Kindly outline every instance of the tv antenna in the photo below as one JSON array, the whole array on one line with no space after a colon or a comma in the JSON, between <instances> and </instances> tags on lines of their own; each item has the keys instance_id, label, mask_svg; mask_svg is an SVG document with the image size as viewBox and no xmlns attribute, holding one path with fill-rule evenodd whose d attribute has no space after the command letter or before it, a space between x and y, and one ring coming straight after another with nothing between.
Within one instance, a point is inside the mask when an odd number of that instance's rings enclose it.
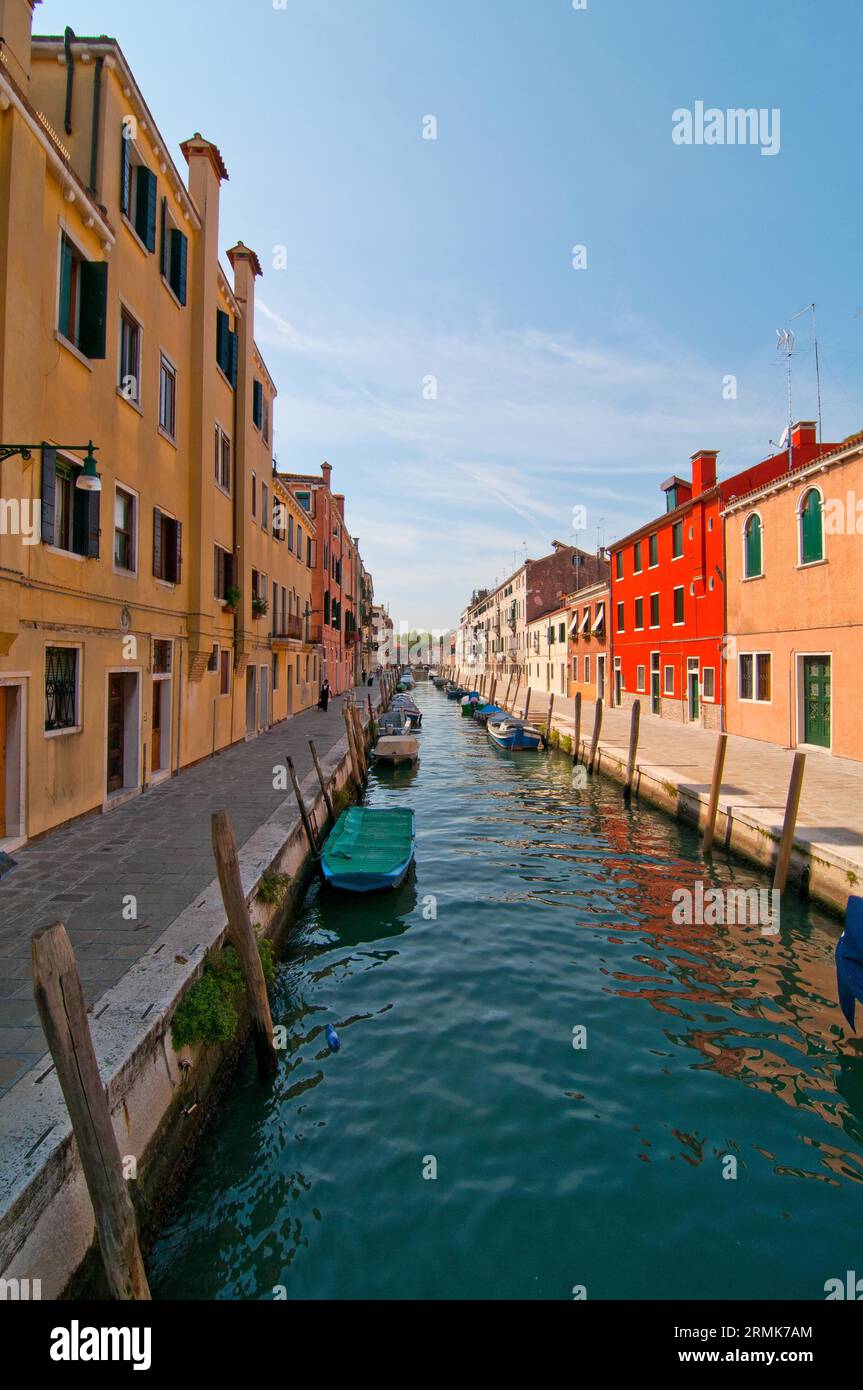
<instances>
[{"instance_id":1,"label":"tv antenna","mask_svg":"<svg viewBox=\"0 0 863 1390\"><path fill-rule=\"evenodd\" d=\"M788 467L790 472L792 467L793 459L792 430L793 420L791 362L795 347L795 336L792 330L785 329L776 331L777 340L776 347L777 351L786 358L787 366L788 401L788 426L787 433L788 455Z\"/></svg>"},{"instance_id":2,"label":"tv antenna","mask_svg":"<svg viewBox=\"0 0 863 1390\"><path fill-rule=\"evenodd\" d=\"M820 445L822 437L822 415L820 369L819 350L817 330L816 305L813 301L792 316L792 321L811 311L813 326L817 397L818 427L817 441Z\"/></svg>"}]
</instances>

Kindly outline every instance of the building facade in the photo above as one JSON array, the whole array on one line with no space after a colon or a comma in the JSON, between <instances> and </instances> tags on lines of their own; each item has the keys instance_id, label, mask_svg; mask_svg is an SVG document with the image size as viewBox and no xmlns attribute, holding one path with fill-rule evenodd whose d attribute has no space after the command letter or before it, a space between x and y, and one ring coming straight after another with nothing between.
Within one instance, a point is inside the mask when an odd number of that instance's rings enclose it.
<instances>
[{"instance_id":1,"label":"building facade","mask_svg":"<svg viewBox=\"0 0 863 1390\"><path fill-rule=\"evenodd\" d=\"M0 844L6 848L94 810L108 811L190 764L256 732L312 699L316 632L287 622L312 605L314 530L305 519L302 552L273 523L272 424L275 387L254 339L254 296L261 265L241 241L230 252L230 277L218 260L220 192L227 173L217 147L197 134L183 144L187 182L174 164L119 45L111 38L32 37L30 0L0 0L0 440L0 500ZM302 509L289 493L278 493L295 525Z\"/></svg>"},{"instance_id":2,"label":"building facade","mask_svg":"<svg viewBox=\"0 0 863 1390\"><path fill-rule=\"evenodd\" d=\"M730 732L792 748L818 750L857 760L863 759L863 733L856 698L856 677L863 663L863 565L859 554L863 536L863 433L808 464L803 463L770 484L734 498L724 509L727 580L727 727Z\"/></svg>"},{"instance_id":3,"label":"building facade","mask_svg":"<svg viewBox=\"0 0 863 1390\"><path fill-rule=\"evenodd\" d=\"M593 701L599 698L613 704L613 685L611 681L612 662L610 608L610 587L606 580L568 595L567 606L567 622L569 665L568 693L572 698L579 692L583 700Z\"/></svg>"},{"instance_id":4,"label":"building facade","mask_svg":"<svg viewBox=\"0 0 863 1390\"><path fill-rule=\"evenodd\" d=\"M568 694L568 665L567 610L565 605L559 605L529 622L527 629L527 649L524 673L524 680L532 692L561 697Z\"/></svg>"},{"instance_id":5,"label":"building facade","mask_svg":"<svg viewBox=\"0 0 863 1390\"><path fill-rule=\"evenodd\" d=\"M666 497L666 512L610 546L614 704L629 705L638 697L650 712L680 722L695 722L710 728L722 729L725 692L724 634L725 630L725 566L722 513L731 500L786 474L790 466L802 466L837 446L817 444L815 426L809 421L793 426L790 448L719 483L716 476L716 451L702 450L692 456L691 480L673 476L661 485Z\"/></svg>"}]
</instances>

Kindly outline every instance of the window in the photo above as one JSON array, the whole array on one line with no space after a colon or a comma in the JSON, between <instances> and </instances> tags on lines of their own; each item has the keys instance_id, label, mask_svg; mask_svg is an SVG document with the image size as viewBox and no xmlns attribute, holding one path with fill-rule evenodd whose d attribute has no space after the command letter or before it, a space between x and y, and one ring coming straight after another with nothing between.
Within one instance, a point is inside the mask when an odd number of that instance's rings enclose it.
<instances>
[{"instance_id":1,"label":"window","mask_svg":"<svg viewBox=\"0 0 863 1390\"><path fill-rule=\"evenodd\" d=\"M578 657L575 655L572 659L572 680L576 682L578 681Z\"/></svg>"},{"instance_id":2,"label":"window","mask_svg":"<svg viewBox=\"0 0 863 1390\"><path fill-rule=\"evenodd\" d=\"M274 653L272 657L272 689L275 694L279 689L279 672L280 664L278 654Z\"/></svg>"},{"instance_id":3,"label":"window","mask_svg":"<svg viewBox=\"0 0 863 1390\"><path fill-rule=\"evenodd\" d=\"M230 694L230 677L231 671L229 650L222 650L220 654L220 695L226 695Z\"/></svg>"},{"instance_id":4,"label":"window","mask_svg":"<svg viewBox=\"0 0 863 1390\"><path fill-rule=\"evenodd\" d=\"M738 667L739 685L739 698L743 701L770 702L771 697L771 653L741 653L739 657Z\"/></svg>"},{"instance_id":5,"label":"window","mask_svg":"<svg viewBox=\"0 0 863 1390\"><path fill-rule=\"evenodd\" d=\"M758 577L762 575L762 525L760 517L756 512L747 518L744 527L744 578Z\"/></svg>"},{"instance_id":6,"label":"window","mask_svg":"<svg viewBox=\"0 0 863 1390\"><path fill-rule=\"evenodd\" d=\"M303 556L303 531L302 526L298 524L296 529L297 531L297 547L296 552L298 557L302 560Z\"/></svg>"},{"instance_id":7,"label":"window","mask_svg":"<svg viewBox=\"0 0 863 1390\"><path fill-rule=\"evenodd\" d=\"M681 558L683 554L683 523L679 521L673 524L672 531L672 559Z\"/></svg>"},{"instance_id":8,"label":"window","mask_svg":"<svg viewBox=\"0 0 863 1390\"><path fill-rule=\"evenodd\" d=\"M128 133L124 122L121 134L121 174L120 201L121 211L133 227L141 241L149 252L154 252L156 247L157 193L157 178L142 161Z\"/></svg>"},{"instance_id":9,"label":"window","mask_svg":"<svg viewBox=\"0 0 863 1390\"><path fill-rule=\"evenodd\" d=\"M153 545L153 573L155 577L169 583L179 583L181 574L181 549L182 527L179 521L154 508Z\"/></svg>"},{"instance_id":10,"label":"window","mask_svg":"<svg viewBox=\"0 0 863 1390\"><path fill-rule=\"evenodd\" d=\"M87 261L65 234L61 238L58 319L58 333L89 359L104 359L106 354L107 277L108 263Z\"/></svg>"},{"instance_id":11,"label":"window","mask_svg":"<svg viewBox=\"0 0 863 1390\"><path fill-rule=\"evenodd\" d=\"M637 668L637 686L636 684L637 691L642 692L645 690L645 665L638 665Z\"/></svg>"},{"instance_id":12,"label":"window","mask_svg":"<svg viewBox=\"0 0 863 1390\"><path fill-rule=\"evenodd\" d=\"M114 564L119 569L132 573L136 571L136 498L132 493L117 485L115 492L114 523Z\"/></svg>"},{"instance_id":13,"label":"window","mask_svg":"<svg viewBox=\"0 0 863 1390\"><path fill-rule=\"evenodd\" d=\"M57 450L52 446L44 445L42 449L41 506L42 538L44 543L83 557L97 558L100 552L100 494L76 489L75 482L82 470L80 465L57 457Z\"/></svg>"},{"instance_id":14,"label":"window","mask_svg":"<svg viewBox=\"0 0 863 1390\"><path fill-rule=\"evenodd\" d=\"M635 599L635 615L634 626L636 630L643 629L644 624L643 617L643 598L640 597Z\"/></svg>"},{"instance_id":15,"label":"window","mask_svg":"<svg viewBox=\"0 0 863 1390\"><path fill-rule=\"evenodd\" d=\"M663 686L663 693L668 696L673 696L674 690L674 668L671 664L664 667Z\"/></svg>"},{"instance_id":16,"label":"window","mask_svg":"<svg viewBox=\"0 0 863 1390\"><path fill-rule=\"evenodd\" d=\"M714 668L705 668L702 669L702 695L705 700L710 701L714 701L715 697L715 672Z\"/></svg>"},{"instance_id":17,"label":"window","mask_svg":"<svg viewBox=\"0 0 863 1390\"><path fill-rule=\"evenodd\" d=\"M804 565L819 561L824 558L822 500L818 488L811 488L804 495L799 506L799 545L800 563Z\"/></svg>"},{"instance_id":18,"label":"window","mask_svg":"<svg viewBox=\"0 0 863 1390\"><path fill-rule=\"evenodd\" d=\"M228 600L228 590L235 585L234 556L228 551L217 543L214 547L214 597L221 601Z\"/></svg>"},{"instance_id":19,"label":"window","mask_svg":"<svg viewBox=\"0 0 863 1390\"><path fill-rule=\"evenodd\" d=\"M254 428L261 429L263 419L263 384L256 378L253 382L253 408L252 415Z\"/></svg>"},{"instance_id":20,"label":"window","mask_svg":"<svg viewBox=\"0 0 863 1390\"><path fill-rule=\"evenodd\" d=\"M73 647L46 647L45 682L45 704L44 727L47 732L78 728L79 650Z\"/></svg>"},{"instance_id":21,"label":"window","mask_svg":"<svg viewBox=\"0 0 863 1390\"><path fill-rule=\"evenodd\" d=\"M640 573L643 567L642 558L642 543L639 541L634 544L633 551L633 563L634 573Z\"/></svg>"},{"instance_id":22,"label":"window","mask_svg":"<svg viewBox=\"0 0 863 1390\"><path fill-rule=\"evenodd\" d=\"M262 482L261 491L261 528L267 532L269 519L269 490L266 484Z\"/></svg>"},{"instance_id":23,"label":"window","mask_svg":"<svg viewBox=\"0 0 863 1390\"><path fill-rule=\"evenodd\" d=\"M263 403L263 412L262 437L265 444L269 444L270 440L270 404L268 399L264 398Z\"/></svg>"},{"instance_id":24,"label":"window","mask_svg":"<svg viewBox=\"0 0 863 1390\"><path fill-rule=\"evenodd\" d=\"M673 621L676 626L684 623L684 589L681 585L673 590Z\"/></svg>"},{"instance_id":25,"label":"window","mask_svg":"<svg viewBox=\"0 0 863 1390\"><path fill-rule=\"evenodd\" d=\"M257 476L254 470L251 475L251 512L252 518L257 518Z\"/></svg>"},{"instance_id":26,"label":"window","mask_svg":"<svg viewBox=\"0 0 863 1390\"><path fill-rule=\"evenodd\" d=\"M565 642L566 638L566 624L562 622L558 624L558 641L561 643Z\"/></svg>"},{"instance_id":27,"label":"window","mask_svg":"<svg viewBox=\"0 0 863 1390\"><path fill-rule=\"evenodd\" d=\"M660 597L658 593L650 594L650 626L655 628L659 626L660 622L659 610Z\"/></svg>"},{"instance_id":28,"label":"window","mask_svg":"<svg viewBox=\"0 0 863 1390\"><path fill-rule=\"evenodd\" d=\"M220 651L220 647L218 643L212 646L210 655L208 659L207 670L210 674L217 671L219 667Z\"/></svg>"},{"instance_id":29,"label":"window","mask_svg":"<svg viewBox=\"0 0 863 1390\"><path fill-rule=\"evenodd\" d=\"M174 223L169 210L167 197L161 199L160 266L162 277L170 287L180 304L184 306L187 300L188 239Z\"/></svg>"},{"instance_id":30,"label":"window","mask_svg":"<svg viewBox=\"0 0 863 1390\"><path fill-rule=\"evenodd\" d=\"M618 632L625 632L624 621L625 606L623 601L619 601L616 606L616 623Z\"/></svg>"},{"instance_id":31,"label":"window","mask_svg":"<svg viewBox=\"0 0 863 1390\"><path fill-rule=\"evenodd\" d=\"M237 371L237 356L238 336L236 331L231 331L229 315L217 308L216 351L217 364L231 385L236 387Z\"/></svg>"},{"instance_id":32,"label":"window","mask_svg":"<svg viewBox=\"0 0 863 1390\"><path fill-rule=\"evenodd\" d=\"M172 651L173 643L169 640L155 639L153 646L153 674L170 674L172 669Z\"/></svg>"},{"instance_id":33,"label":"window","mask_svg":"<svg viewBox=\"0 0 863 1390\"><path fill-rule=\"evenodd\" d=\"M293 551L294 541L294 519L293 514L289 513L288 518L287 544L289 550Z\"/></svg>"},{"instance_id":34,"label":"window","mask_svg":"<svg viewBox=\"0 0 863 1390\"><path fill-rule=\"evenodd\" d=\"M173 440L176 432L176 372L171 363L162 355L160 359L159 425Z\"/></svg>"},{"instance_id":35,"label":"window","mask_svg":"<svg viewBox=\"0 0 863 1390\"><path fill-rule=\"evenodd\" d=\"M591 662L589 654L584 656L584 674L583 679L585 683L589 683L590 679L590 672Z\"/></svg>"},{"instance_id":36,"label":"window","mask_svg":"<svg viewBox=\"0 0 863 1390\"><path fill-rule=\"evenodd\" d=\"M311 513L311 496L309 491L297 491L295 494L298 501L307 513Z\"/></svg>"},{"instance_id":37,"label":"window","mask_svg":"<svg viewBox=\"0 0 863 1390\"><path fill-rule=\"evenodd\" d=\"M623 550L616 552L615 558L616 570L616 578L621 581L623 577Z\"/></svg>"},{"instance_id":38,"label":"window","mask_svg":"<svg viewBox=\"0 0 863 1390\"><path fill-rule=\"evenodd\" d=\"M218 484L225 492L230 493L231 489L231 440L222 430L218 423L215 427L215 477Z\"/></svg>"},{"instance_id":39,"label":"window","mask_svg":"<svg viewBox=\"0 0 863 1390\"><path fill-rule=\"evenodd\" d=\"M648 564L650 568L658 566L658 534L654 533L649 536L648 546L649 544Z\"/></svg>"},{"instance_id":40,"label":"window","mask_svg":"<svg viewBox=\"0 0 863 1390\"><path fill-rule=\"evenodd\" d=\"M141 331L140 326L127 310L122 308L121 315L119 364L119 375L118 386L124 398L138 404L140 400L140 361Z\"/></svg>"}]
</instances>

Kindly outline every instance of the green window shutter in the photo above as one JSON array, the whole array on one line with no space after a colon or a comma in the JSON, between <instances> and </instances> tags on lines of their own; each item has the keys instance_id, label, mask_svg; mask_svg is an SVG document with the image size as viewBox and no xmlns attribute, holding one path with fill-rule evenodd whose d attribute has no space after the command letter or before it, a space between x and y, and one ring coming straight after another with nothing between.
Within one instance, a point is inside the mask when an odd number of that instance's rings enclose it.
<instances>
[{"instance_id":1,"label":"green window shutter","mask_svg":"<svg viewBox=\"0 0 863 1390\"><path fill-rule=\"evenodd\" d=\"M181 304L185 305L187 301L187 277L188 241L185 235L177 229L171 229L170 238L170 284Z\"/></svg>"},{"instance_id":2,"label":"green window shutter","mask_svg":"<svg viewBox=\"0 0 863 1390\"><path fill-rule=\"evenodd\" d=\"M71 245L64 235L61 242L60 296L59 305L58 328L60 333L66 338L71 341L74 328L71 318L71 284L73 260L73 254Z\"/></svg>"},{"instance_id":3,"label":"green window shutter","mask_svg":"<svg viewBox=\"0 0 863 1390\"><path fill-rule=\"evenodd\" d=\"M78 554L88 558L99 558L100 525L100 493L73 489L73 550Z\"/></svg>"},{"instance_id":4,"label":"green window shutter","mask_svg":"<svg viewBox=\"0 0 863 1390\"><path fill-rule=\"evenodd\" d=\"M810 563L823 558L822 524L822 512L820 494L812 488L806 495L801 515L802 538L801 553L801 563Z\"/></svg>"},{"instance_id":5,"label":"green window shutter","mask_svg":"<svg viewBox=\"0 0 863 1390\"><path fill-rule=\"evenodd\" d=\"M163 578L162 543L162 535L161 514L158 508L154 508L153 519L153 575L158 578Z\"/></svg>"},{"instance_id":6,"label":"green window shutter","mask_svg":"<svg viewBox=\"0 0 863 1390\"><path fill-rule=\"evenodd\" d=\"M101 360L106 357L107 290L108 282L108 262L86 262L80 264L80 297L79 348L88 358Z\"/></svg>"},{"instance_id":7,"label":"green window shutter","mask_svg":"<svg viewBox=\"0 0 863 1390\"><path fill-rule=\"evenodd\" d=\"M262 424L263 414L263 387L261 381L255 380L253 384L253 422L256 427L260 428Z\"/></svg>"},{"instance_id":8,"label":"green window shutter","mask_svg":"<svg viewBox=\"0 0 863 1390\"><path fill-rule=\"evenodd\" d=\"M157 196L157 179L147 166L141 165L136 170L137 185L136 230L139 236L149 251L154 253L156 244Z\"/></svg>"},{"instance_id":9,"label":"green window shutter","mask_svg":"<svg viewBox=\"0 0 863 1390\"><path fill-rule=\"evenodd\" d=\"M130 208L131 192L131 170L129 142L124 132L121 136L120 183L120 207L122 213L128 216Z\"/></svg>"},{"instance_id":10,"label":"green window shutter","mask_svg":"<svg viewBox=\"0 0 863 1390\"><path fill-rule=\"evenodd\" d=\"M227 374L232 386L236 387L238 370L238 332L235 330L229 334L229 365Z\"/></svg>"},{"instance_id":11,"label":"green window shutter","mask_svg":"<svg viewBox=\"0 0 863 1390\"><path fill-rule=\"evenodd\" d=\"M221 310L217 310L216 360L223 372L227 375L229 366L229 333L230 333L228 316Z\"/></svg>"},{"instance_id":12,"label":"green window shutter","mask_svg":"<svg viewBox=\"0 0 863 1390\"><path fill-rule=\"evenodd\" d=\"M747 520L746 533L745 556L745 574L746 578L760 576L762 572L761 524L759 516L752 516Z\"/></svg>"},{"instance_id":13,"label":"green window shutter","mask_svg":"<svg viewBox=\"0 0 863 1390\"><path fill-rule=\"evenodd\" d=\"M181 579L182 555L182 523L178 521L175 524L175 545L174 568L174 582L179 584Z\"/></svg>"},{"instance_id":14,"label":"green window shutter","mask_svg":"<svg viewBox=\"0 0 863 1390\"><path fill-rule=\"evenodd\" d=\"M159 259L160 273L167 278L168 272L168 267L167 222L167 198L163 196L160 205L160 236Z\"/></svg>"},{"instance_id":15,"label":"green window shutter","mask_svg":"<svg viewBox=\"0 0 863 1390\"><path fill-rule=\"evenodd\" d=\"M43 544L53 544L55 539L56 455L56 448L47 444L42 444L41 500L41 536Z\"/></svg>"}]
</instances>

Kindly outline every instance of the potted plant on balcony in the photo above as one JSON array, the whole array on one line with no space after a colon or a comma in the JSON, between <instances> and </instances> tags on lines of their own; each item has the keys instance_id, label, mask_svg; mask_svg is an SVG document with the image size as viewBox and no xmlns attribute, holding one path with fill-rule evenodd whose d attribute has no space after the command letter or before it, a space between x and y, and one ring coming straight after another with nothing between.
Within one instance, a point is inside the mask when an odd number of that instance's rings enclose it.
<instances>
[{"instance_id":1,"label":"potted plant on balcony","mask_svg":"<svg viewBox=\"0 0 863 1390\"><path fill-rule=\"evenodd\" d=\"M241 590L236 586L229 586L225 594L223 611L234 614L237 610L241 596Z\"/></svg>"},{"instance_id":2,"label":"potted plant on balcony","mask_svg":"<svg viewBox=\"0 0 863 1390\"><path fill-rule=\"evenodd\" d=\"M252 599L252 613L255 618L259 618L267 614L269 605L268 600L264 597L256 594Z\"/></svg>"}]
</instances>

